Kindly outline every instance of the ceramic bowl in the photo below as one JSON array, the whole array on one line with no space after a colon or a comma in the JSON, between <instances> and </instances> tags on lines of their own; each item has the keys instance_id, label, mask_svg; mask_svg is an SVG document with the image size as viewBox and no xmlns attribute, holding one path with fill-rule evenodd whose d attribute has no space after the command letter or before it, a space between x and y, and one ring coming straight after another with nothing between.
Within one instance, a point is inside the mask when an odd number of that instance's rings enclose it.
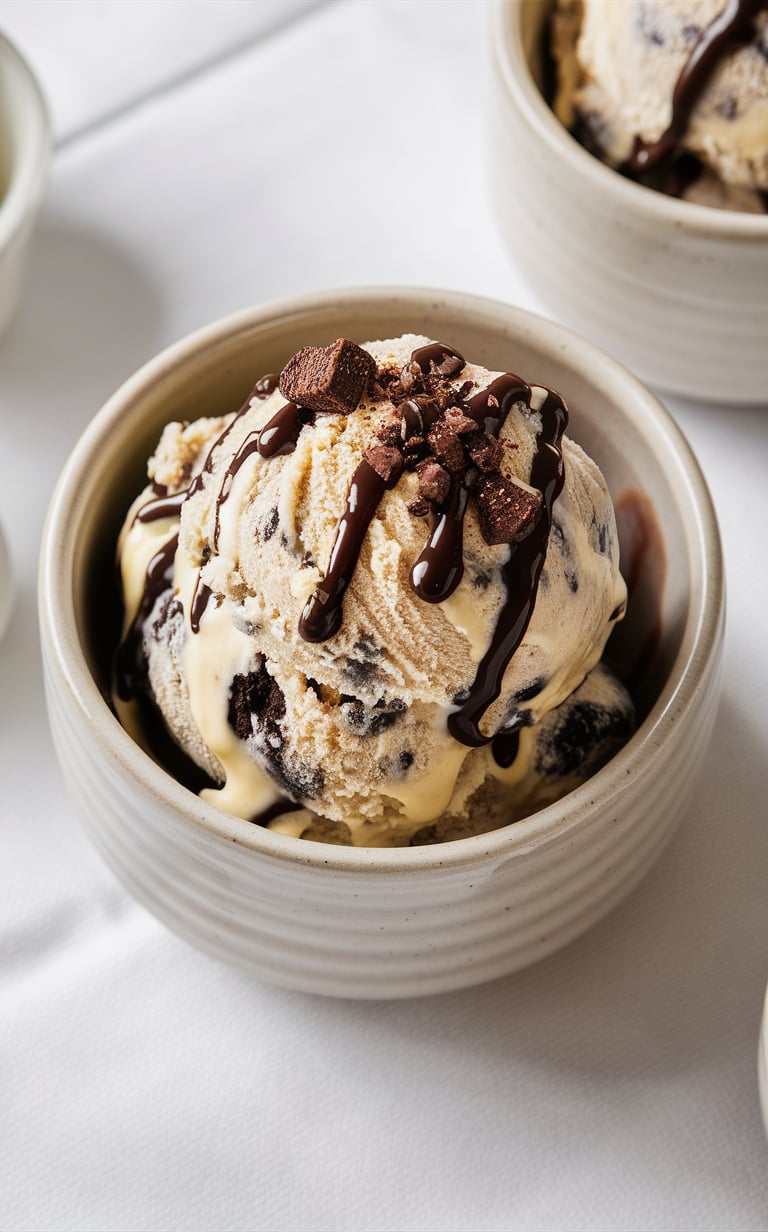
<instances>
[{"instance_id":1,"label":"ceramic bowl","mask_svg":"<svg viewBox=\"0 0 768 1232\"><path fill-rule=\"evenodd\" d=\"M339 996L396 997L454 989L503 975L549 954L595 923L630 891L659 854L683 812L707 745L717 705L723 617L723 578L717 527L708 491L687 442L657 399L612 359L561 327L495 301L439 291L384 288L311 295L260 307L212 325L169 349L134 375L95 416L64 469L50 506L41 554L40 609L47 698L53 737L65 778L90 837L127 888L166 924L196 945L279 985ZM537 814L493 833L438 845L394 850L333 847L270 832L207 806L161 770L122 730L107 703L110 649L117 634L108 617L116 536L129 502L144 482L145 463L166 421L235 409L260 373L278 370L302 344L324 345L341 335L361 340L395 336L408 331L434 336L493 369L510 370L563 391L571 407L571 433L600 463L616 500L644 503L657 533L645 600L638 589L633 645L644 652L641 727L623 750L585 785Z\"/></svg>"},{"instance_id":2,"label":"ceramic bowl","mask_svg":"<svg viewBox=\"0 0 768 1232\"><path fill-rule=\"evenodd\" d=\"M43 197L47 175L50 151L50 129L46 105L36 78L22 56L6 38L0 35L0 334L12 320L20 298L27 262L29 243Z\"/></svg>"},{"instance_id":3,"label":"ceramic bowl","mask_svg":"<svg viewBox=\"0 0 768 1232\"><path fill-rule=\"evenodd\" d=\"M768 1134L768 991L767 989L764 1001L758 1049L758 1086L762 1116L765 1129Z\"/></svg>"},{"instance_id":4,"label":"ceramic bowl","mask_svg":"<svg viewBox=\"0 0 768 1232\"><path fill-rule=\"evenodd\" d=\"M0 526L0 640L4 635L10 620L12 611L14 595L14 582L11 558L1 523Z\"/></svg>"},{"instance_id":5,"label":"ceramic bowl","mask_svg":"<svg viewBox=\"0 0 768 1232\"><path fill-rule=\"evenodd\" d=\"M489 153L491 191L495 213L511 256L540 304L565 324L578 328L659 388L705 401L768 404L768 216L719 210L678 200L631 182L587 152L558 121L544 97L544 28L552 5L541 0L495 0L490 7L493 66Z\"/></svg>"}]
</instances>

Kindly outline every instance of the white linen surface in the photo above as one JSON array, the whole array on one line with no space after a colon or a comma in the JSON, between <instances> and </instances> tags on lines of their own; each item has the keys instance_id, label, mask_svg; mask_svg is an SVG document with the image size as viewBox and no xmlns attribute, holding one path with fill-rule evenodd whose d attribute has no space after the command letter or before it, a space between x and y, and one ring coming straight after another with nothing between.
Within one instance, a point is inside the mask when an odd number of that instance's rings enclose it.
<instances>
[{"instance_id":1,"label":"white linen surface","mask_svg":"<svg viewBox=\"0 0 768 1232\"><path fill-rule=\"evenodd\" d=\"M53 484L70 447L106 396L140 363L189 330L253 302L324 286L397 282L469 289L536 307L499 242L486 201L483 105L488 68L485 6L476 0L352 0L346 3L4 2L0 24L36 67L51 101L58 144L22 312L0 347L0 515L11 545L20 591L9 633L0 647L0 1109L0 1225L6 1229L760 1229L768 1225L765 1145L756 1090L756 1046L768 961L768 740L766 411L670 404L700 457L719 511L728 568L729 612L723 701L710 757L674 845L629 900L581 941L527 972L476 990L401 1004L339 1003L264 987L186 947L131 900L87 843L64 793L46 725L36 627L36 563L43 518Z\"/></svg>"}]
</instances>

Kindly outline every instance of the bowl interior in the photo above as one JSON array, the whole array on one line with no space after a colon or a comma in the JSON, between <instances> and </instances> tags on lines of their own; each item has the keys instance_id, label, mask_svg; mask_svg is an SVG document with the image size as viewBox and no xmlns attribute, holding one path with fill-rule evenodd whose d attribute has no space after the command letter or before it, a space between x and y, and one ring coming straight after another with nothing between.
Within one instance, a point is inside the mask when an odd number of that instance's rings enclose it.
<instances>
[{"instance_id":1,"label":"bowl interior","mask_svg":"<svg viewBox=\"0 0 768 1232\"><path fill-rule=\"evenodd\" d=\"M454 345L469 358L492 369L513 370L530 382L553 386L566 396L571 412L570 433L601 466L619 510L628 568L635 573L630 618L611 652L634 691L643 716L675 685L696 627L704 571L683 457L688 450L670 419L649 392L612 361L574 335L526 313L490 301L439 293L341 293L333 300L291 302L230 319L165 353L126 383L94 421L72 457L65 479L66 505L58 514L65 530L59 556L65 588L69 583L77 635L92 677L105 699L108 695L112 653L118 636L119 612L114 566L115 543L127 506L144 483L146 461L166 421L235 411L261 374L278 370L302 344L325 344L342 335L362 341L410 332L423 333Z\"/></svg>"}]
</instances>

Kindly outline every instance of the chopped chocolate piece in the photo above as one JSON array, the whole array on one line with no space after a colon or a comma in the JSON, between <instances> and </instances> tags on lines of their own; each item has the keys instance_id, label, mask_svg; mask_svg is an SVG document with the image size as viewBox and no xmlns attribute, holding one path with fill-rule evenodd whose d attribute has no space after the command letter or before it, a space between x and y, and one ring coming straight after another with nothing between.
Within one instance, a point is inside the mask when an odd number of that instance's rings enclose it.
<instances>
[{"instance_id":1,"label":"chopped chocolate piece","mask_svg":"<svg viewBox=\"0 0 768 1232\"><path fill-rule=\"evenodd\" d=\"M466 465L466 460L463 447L458 434L446 422L444 416L433 424L428 433L428 441L436 458L452 473L456 473L464 469ZM475 423L472 428L477 428Z\"/></svg>"},{"instance_id":2,"label":"chopped chocolate piece","mask_svg":"<svg viewBox=\"0 0 768 1232\"><path fill-rule=\"evenodd\" d=\"M433 362L435 371L442 377L447 379L456 375L462 370L465 365L464 359L457 353L445 354L441 362L436 364Z\"/></svg>"},{"instance_id":3,"label":"chopped chocolate piece","mask_svg":"<svg viewBox=\"0 0 768 1232\"><path fill-rule=\"evenodd\" d=\"M464 413L459 407L451 406L446 409L444 421L447 427L458 435L464 435L476 432L478 427L477 421Z\"/></svg>"},{"instance_id":4,"label":"chopped chocolate piece","mask_svg":"<svg viewBox=\"0 0 768 1232\"><path fill-rule=\"evenodd\" d=\"M399 384L405 396L410 396L411 392L415 392L423 389L423 373L417 363L410 361L403 366L399 376Z\"/></svg>"},{"instance_id":5,"label":"chopped chocolate piece","mask_svg":"<svg viewBox=\"0 0 768 1232\"><path fill-rule=\"evenodd\" d=\"M418 472L420 496L426 500L441 503L447 498L450 488L451 481L448 472L437 462L433 460L428 460L420 465Z\"/></svg>"},{"instance_id":6,"label":"chopped chocolate piece","mask_svg":"<svg viewBox=\"0 0 768 1232\"><path fill-rule=\"evenodd\" d=\"M430 505L428 501L419 497L410 502L407 507L409 512L416 517L425 517L430 511Z\"/></svg>"},{"instance_id":7,"label":"chopped chocolate piece","mask_svg":"<svg viewBox=\"0 0 768 1232\"><path fill-rule=\"evenodd\" d=\"M391 446L396 446L400 444L402 439L401 434L401 421L393 418L380 425L376 432L376 436L384 445Z\"/></svg>"},{"instance_id":8,"label":"chopped chocolate piece","mask_svg":"<svg viewBox=\"0 0 768 1232\"><path fill-rule=\"evenodd\" d=\"M478 489L477 500L481 529L485 541L490 545L518 542L527 537L540 518L542 506L541 495L519 487L501 475L491 475L485 477Z\"/></svg>"},{"instance_id":9,"label":"chopped chocolate piece","mask_svg":"<svg viewBox=\"0 0 768 1232\"><path fill-rule=\"evenodd\" d=\"M300 405L319 412L347 414L355 410L376 370L375 361L369 353L351 341L341 338L324 348L310 346L303 348L288 361L280 376L280 390L284 397Z\"/></svg>"},{"instance_id":10,"label":"chopped chocolate piece","mask_svg":"<svg viewBox=\"0 0 768 1232\"><path fill-rule=\"evenodd\" d=\"M389 485L396 483L403 468L403 457L397 448L381 444L375 444L367 448L364 452L364 458L380 478Z\"/></svg>"},{"instance_id":11,"label":"chopped chocolate piece","mask_svg":"<svg viewBox=\"0 0 768 1232\"><path fill-rule=\"evenodd\" d=\"M273 748L281 747L283 743L281 723L285 713L285 699L279 687L267 671L261 656L258 669L247 674L237 675L233 678L230 692L228 710L228 722L240 740L247 741L257 728L263 730Z\"/></svg>"},{"instance_id":12,"label":"chopped chocolate piece","mask_svg":"<svg viewBox=\"0 0 768 1232\"><path fill-rule=\"evenodd\" d=\"M496 438L487 434L476 433L473 437L469 438L466 443L470 457L479 470L485 474L496 473L500 470L503 454L503 448L501 442Z\"/></svg>"}]
</instances>

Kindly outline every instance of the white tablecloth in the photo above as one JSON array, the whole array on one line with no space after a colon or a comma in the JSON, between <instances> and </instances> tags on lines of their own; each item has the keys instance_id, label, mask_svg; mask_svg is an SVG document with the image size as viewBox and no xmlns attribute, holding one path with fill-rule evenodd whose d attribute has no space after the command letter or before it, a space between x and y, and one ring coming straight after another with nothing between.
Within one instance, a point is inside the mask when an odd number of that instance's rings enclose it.
<instances>
[{"instance_id":1,"label":"white tablecloth","mask_svg":"<svg viewBox=\"0 0 768 1232\"><path fill-rule=\"evenodd\" d=\"M484 101L488 66L485 6L476 0L355 0L339 3L102 0L98 3L3 2L0 23L34 64L51 101L57 146L23 310L0 348L0 516L9 538L20 588L14 618L0 650L0 1219L4 1229L758 1229L768 1226L766 1154L756 1090L756 1045L768 963L768 640L768 416L764 411L671 404L702 463L719 510L728 566L729 607L724 696L710 757L674 844L629 901L568 950L518 976L460 994L393 1004L343 1003L283 992L251 981L188 948L132 901L87 844L65 794L46 726L36 626L36 563L43 518L53 484L70 447L107 395L140 363L194 327L254 302L325 286L397 282L469 289L536 307L496 235L485 196Z\"/></svg>"}]
</instances>

